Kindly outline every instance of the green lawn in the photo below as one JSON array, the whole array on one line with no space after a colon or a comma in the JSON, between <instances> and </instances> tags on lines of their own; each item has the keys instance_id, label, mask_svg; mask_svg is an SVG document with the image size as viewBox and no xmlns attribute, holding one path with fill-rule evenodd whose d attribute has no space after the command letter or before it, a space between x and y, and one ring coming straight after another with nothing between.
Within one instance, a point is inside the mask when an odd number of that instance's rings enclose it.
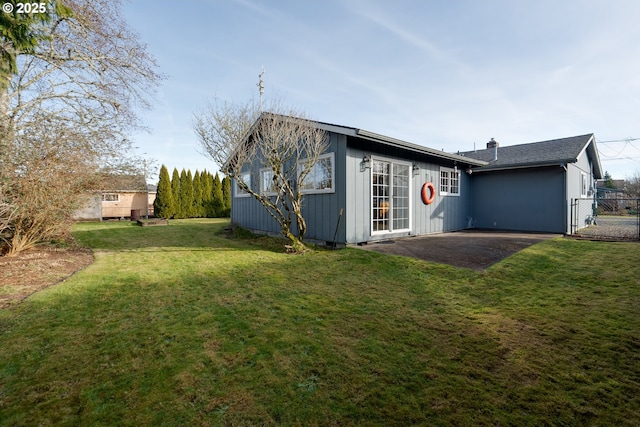
<instances>
[{"instance_id":1,"label":"green lawn","mask_svg":"<svg viewBox=\"0 0 640 427\"><path fill-rule=\"evenodd\" d=\"M97 253L95 263L66 281L34 295L18 306L0 313L0 425L151 425L501 425L533 426L548 425L640 426L640 244L576 241L559 238L532 246L482 273L356 249L314 251L305 255L285 255L280 244L267 239L226 239L220 232L227 222L219 220L176 220L166 227L139 227L125 223L77 224L74 235Z\"/></svg>"}]
</instances>

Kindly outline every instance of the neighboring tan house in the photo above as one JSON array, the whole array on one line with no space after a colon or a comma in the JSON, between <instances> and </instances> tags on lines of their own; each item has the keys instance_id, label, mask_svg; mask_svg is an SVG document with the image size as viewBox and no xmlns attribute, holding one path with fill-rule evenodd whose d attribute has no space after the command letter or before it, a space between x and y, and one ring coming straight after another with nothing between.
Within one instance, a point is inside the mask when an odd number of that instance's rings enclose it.
<instances>
[{"instance_id":1,"label":"neighboring tan house","mask_svg":"<svg viewBox=\"0 0 640 427\"><path fill-rule=\"evenodd\" d=\"M102 185L103 189L91 193L85 207L76 213L75 219L86 220L122 219L135 219L153 215L153 204L156 194L156 186L147 185L143 176L121 175L113 175L105 178Z\"/></svg>"},{"instance_id":2,"label":"neighboring tan house","mask_svg":"<svg viewBox=\"0 0 640 427\"><path fill-rule=\"evenodd\" d=\"M351 244L415 235L422 235L473 228L561 233L571 233L571 199L592 196L595 180L603 176L593 134L542 142L505 147L494 147L462 154L452 154L399 140L360 129L319 122L310 122L327 133L331 145L321 157L303 193L303 214L307 223L306 239L332 243ZM231 222L257 232L278 233L280 228L257 201L239 189L235 182L232 186ZM249 186L258 190L266 170L256 162L242 171Z\"/></svg>"}]
</instances>

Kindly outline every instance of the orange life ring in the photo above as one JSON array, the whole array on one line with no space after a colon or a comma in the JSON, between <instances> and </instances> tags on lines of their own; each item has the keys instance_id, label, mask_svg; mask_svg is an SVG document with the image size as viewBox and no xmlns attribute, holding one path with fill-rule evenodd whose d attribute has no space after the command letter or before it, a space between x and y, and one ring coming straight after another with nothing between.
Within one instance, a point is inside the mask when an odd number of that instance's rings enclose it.
<instances>
[{"instance_id":1,"label":"orange life ring","mask_svg":"<svg viewBox=\"0 0 640 427\"><path fill-rule=\"evenodd\" d=\"M423 203L428 205L430 204L435 200L436 192L434 185L430 182L426 182L422 187L421 194L421 196ZM430 194L427 194L427 193L429 189Z\"/></svg>"}]
</instances>

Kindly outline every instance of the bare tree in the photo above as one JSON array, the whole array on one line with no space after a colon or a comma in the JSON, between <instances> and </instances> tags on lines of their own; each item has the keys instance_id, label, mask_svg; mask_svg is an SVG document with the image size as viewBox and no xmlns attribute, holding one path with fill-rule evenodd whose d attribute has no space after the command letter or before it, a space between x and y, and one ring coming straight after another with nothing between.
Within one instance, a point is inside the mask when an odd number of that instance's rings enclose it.
<instances>
[{"instance_id":1,"label":"bare tree","mask_svg":"<svg viewBox=\"0 0 640 427\"><path fill-rule=\"evenodd\" d=\"M239 188L256 199L280 226L282 235L289 239L291 251L300 252L306 250L303 241L307 228L302 212L303 184L317 166L319 157L329 146L327 133L298 111L286 109L276 104L263 113L252 103L241 105L213 103L195 115L193 126L205 154L219 165L223 173L236 180ZM267 170L260 176L254 172L263 168ZM254 179L245 179L248 173Z\"/></svg>"},{"instance_id":2,"label":"bare tree","mask_svg":"<svg viewBox=\"0 0 640 427\"><path fill-rule=\"evenodd\" d=\"M28 21L28 31L33 42L26 47L0 34L2 50L1 61L15 59L15 66L4 64L0 71L11 70L10 78L1 83L0 110L3 134L3 148L0 152L0 181L4 187L4 203L11 206L6 212L18 212L18 219L13 216L10 239L5 236L5 251L14 254L38 241L61 233L68 228L69 221L83 193L96 184L98 172L122 170L123 165L131 167L131 142L127 137L130 131L141 127L135 111L150 107L150 100L162 76L156 71L157 65L138 36L130 30L121 15L119 0L51 0L46 19Z\"/></svg>"},{"instance_id":3,"label":"bare tree","mask_svg":"<svg viewBox=\"0 0 640 427\"><path fill-rule=\"evenodd\" d=\"M640 198L640 170L636 170L633 175L626 177L624 187L625 194L629 197L634 198Z\"/></svg>"},{"instance_id":4,"label":"bare tree","mask_svg":"<svg viewBox=\"0 0 640 427\"><path fill-rule=\"evenodd\" d=\"M22 134L14 143L13 157L20 160L13 164L15 172L2 192L8 209L5 213L12 214L5 218L9 225L5 230L4 240L6 256L13 256L41 241L64 235L68 230L71 223L71 214L79 209L86 201L86 189L100 187L101 175L95 173L96 163L85 158L90 149L91 142L63 127L58 128L55 123L42 122L34 123L29 133Z\"/></svg>"}]
</instances>

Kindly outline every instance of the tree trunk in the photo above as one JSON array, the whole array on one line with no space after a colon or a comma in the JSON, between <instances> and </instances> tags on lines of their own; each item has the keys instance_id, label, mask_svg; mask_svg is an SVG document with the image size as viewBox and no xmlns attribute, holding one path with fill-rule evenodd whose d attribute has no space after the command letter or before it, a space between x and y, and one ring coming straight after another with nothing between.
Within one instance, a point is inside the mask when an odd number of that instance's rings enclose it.
<instances>
[{"instance_id":1,"label":"tree trunk","mask_svg":"<svg viewBox=\"0 0 640 427\"><path fill-rule=\"evenodd\" d=\"M6 81L0 82L0 178L2 178L7 171L5 169L8 165L8 159L6 158L12 150L10 149L13 138L13 127L9 115L10 100L9 93L9 84L11 80L11 77L7 77Z\"/></svg>"}]
</instances>

